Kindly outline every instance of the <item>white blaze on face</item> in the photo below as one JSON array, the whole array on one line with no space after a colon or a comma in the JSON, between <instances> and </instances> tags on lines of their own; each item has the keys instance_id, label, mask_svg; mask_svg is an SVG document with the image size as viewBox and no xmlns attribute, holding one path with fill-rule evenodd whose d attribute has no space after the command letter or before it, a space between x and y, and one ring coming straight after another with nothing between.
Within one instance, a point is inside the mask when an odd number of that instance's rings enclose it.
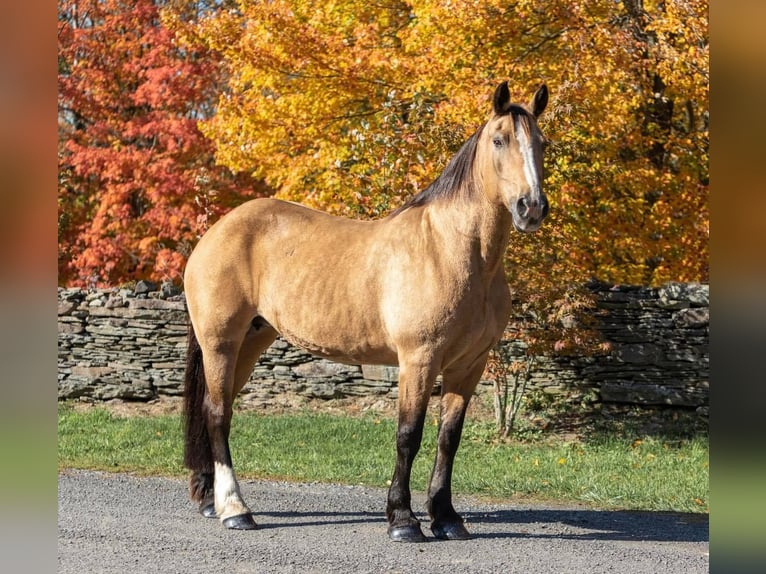
<instances>
[{"instance_id":1,"label":"white blaze on face","mask_svg":"<svg viewBox=\"0 0 766 574\"><path fill-rule=\"evenodd\" d=\"M525 176L531 194L533 198L539 199L541 188L540 181L536 167L533 149L525 128L522 124L522 120L517 117L515 121L515 133L523 163Z\"/></svg>"}]
</instances>

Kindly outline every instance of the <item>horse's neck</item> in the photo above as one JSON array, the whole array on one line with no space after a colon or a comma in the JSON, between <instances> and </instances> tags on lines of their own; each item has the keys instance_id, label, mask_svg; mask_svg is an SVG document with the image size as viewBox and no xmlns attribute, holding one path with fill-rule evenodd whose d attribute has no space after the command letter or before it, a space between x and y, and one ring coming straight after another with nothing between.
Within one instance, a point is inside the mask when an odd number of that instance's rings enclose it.
<instances>
[{"instance_id":1,"label":"horse's neck","mask_svg":"<svg viewBox=\"0 0 766 574\"><path fill-rule=\"evenodd\" d=\"M435 202L427 207L424 214L430 221L435 231L442 236L445 246L456 260L461 260L487 277L493 277L501 269L506 248L508 244L512 222L511 215L505 207L491 204L483 198L474 197L451 201Z\"/></svg>"}]
</instances>

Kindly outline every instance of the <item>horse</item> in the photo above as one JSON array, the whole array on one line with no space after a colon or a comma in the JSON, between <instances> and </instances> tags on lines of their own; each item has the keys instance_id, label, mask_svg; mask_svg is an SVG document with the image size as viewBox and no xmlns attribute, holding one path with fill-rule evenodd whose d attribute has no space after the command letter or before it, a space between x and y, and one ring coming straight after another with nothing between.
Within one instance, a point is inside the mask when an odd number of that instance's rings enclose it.
<instances>
[{"instance_id":1,"label":"horse","mask_svg":"<svg viewBox=\"0 0 766 574\"><path fill-rule=\"evenodd\" d=\"M288 342L329 360L352 364L375 364L399 366L395 465L387 497L388 536L394 541L419 542L427 540L411 507L410 477L413 461L420 447L427 408L437 376L442 375L437 451L426 494L431 533L438 539L469 539L470 535L452 502L451 474L468 404L482 375L490 351L503 334L510 315L511 298L502 263L512 229L526 233L537 231L548 213L549 204L542 189L544 137L536 121L548 103L548 88L542 83L528 104L511 103L507 80L494 89L490 118L466 141L433 183L384 217L373 220L356 220L334 216L295 203L269 198L253 199L228 212L205 233L189 256L184 275L185 296L190 321L184 391L185 465L190 471L189 494L203 516L218 517L226 528L249 530L258 527L238 488L228 441L235 397L246 383L259 356L281 335Z\"/></svg>"}]
</instances>

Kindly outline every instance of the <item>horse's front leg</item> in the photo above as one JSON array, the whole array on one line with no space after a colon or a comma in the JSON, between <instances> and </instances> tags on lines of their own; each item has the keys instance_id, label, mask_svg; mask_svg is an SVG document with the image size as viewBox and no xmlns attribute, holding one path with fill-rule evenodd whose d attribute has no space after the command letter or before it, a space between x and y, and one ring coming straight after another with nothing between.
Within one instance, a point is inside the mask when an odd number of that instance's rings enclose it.
<instances>
[{"instance_id":1,"label":"horse's front leg","mask_svg":"<svg viewBox=\"0 0 766 574\"><path fill-rule=\"evenodd\" d=\"M435 376L428 367L417 367L400 364L398 410L398 421L396 443L396 464L389 490L386 510L389 524L388 533L391 540L406 542L422 542L426 540L419 523L411 507L410 479L413 461L419 451L427 408Z\"/></svg>"},{"instance_id":2,"label":"horse's front leg","mask_svg":"<svg viewBox=\"0 0 766 574\"><path fill-rule=\"evenodd\" d=\"M429 485L427 503L428 512L432 520L431 529L436 538L443 539L461 540L470 538L470 534L463 524L463 520L453 507L452 500L451 480L455 456L460 442L465 415L470 399L483 371L484 361L467 371L445 372L444 377L436 457Z\"/></svg>"}]
</instances>

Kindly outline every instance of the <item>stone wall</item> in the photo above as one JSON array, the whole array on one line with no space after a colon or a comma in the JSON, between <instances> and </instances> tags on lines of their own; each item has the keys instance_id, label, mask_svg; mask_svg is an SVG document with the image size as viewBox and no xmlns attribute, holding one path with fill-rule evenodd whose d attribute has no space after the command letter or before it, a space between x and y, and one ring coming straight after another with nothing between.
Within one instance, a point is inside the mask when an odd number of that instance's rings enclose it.
<instances>
[{"instance_id":1,"label":"stone wall","mask_svg":"<svg viewBox=\"0 0 766 574\"><path fill-rule=\"evenodd\" d=\"M596 325L602 336L612 346L609 354L598 357L539 357L530 378L531 385L551 393L560 393L575 390L579 392L593 391L601 402L707 408L709 397L709 290L707 285L670 283L658 288L623 286L591 285L597 300ZM521 355L523 351L520 345L511 355Z\"/></svg>"},{"instance_id":2,"label":"stone wall","mask_svg":"<svg viewBox=\"0 0 766 574\"><path fill-rule=\"evenodd\" d=\"M659 288L593 285L598 301L598 327L613 349L604 357L551 358L540 357L530 384L549 393L593 391L602 402L698 407L707 407L709 386L709 306L707 285L670 283ZM169 286L159 287L140 281L136 288L88 291L58 288L58 398L74 398L148 400L161 395L181 395L182 391L187 327L184 297ZM243 393L246 398L267 400L288 391L311 397L328 398L367 395L396 398L396 367L348 366L319 359L279 339L264 353ZM510 349L512 355L523 353L522 347Z\"/></svg>"}]
</instances>

